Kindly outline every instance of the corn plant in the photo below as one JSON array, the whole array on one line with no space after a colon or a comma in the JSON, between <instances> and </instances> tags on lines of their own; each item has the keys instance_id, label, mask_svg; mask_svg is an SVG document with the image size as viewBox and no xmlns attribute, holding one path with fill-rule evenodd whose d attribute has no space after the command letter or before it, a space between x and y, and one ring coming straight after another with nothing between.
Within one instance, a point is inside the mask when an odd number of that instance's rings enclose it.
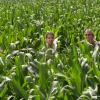
<instances>
[{"instance_id":1,"label":"corn plant","mask_svg":"<svg viewBox=\"0 0 100 100\"><path fill-rule=\"evenodd\" d=\"M90 50L87 43L82 44L81 41L84 37L84 33L85 29L89 28L93 29L97 40L100 40L99 24L100 10L100 1L98 0L47 0L49 1L43 0L0 0L0 49L4 51L0 55L0 100L99 100L100 98L100 71L99 73L100 67L100 51L98 45L94 50ZM49 59L45 62L45 57L43 53L41 53L41 48L46 44L44 35L48 31L53 31L55 36L55 43L57 47L57 52L53 55L53 59Z\"/></svg>"}]
</instances>

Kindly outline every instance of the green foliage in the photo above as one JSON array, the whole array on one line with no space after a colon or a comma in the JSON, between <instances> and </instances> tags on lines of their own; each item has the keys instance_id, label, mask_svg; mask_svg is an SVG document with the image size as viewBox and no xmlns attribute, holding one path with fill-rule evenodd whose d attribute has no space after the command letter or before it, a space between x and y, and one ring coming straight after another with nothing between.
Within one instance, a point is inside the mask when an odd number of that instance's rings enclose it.
<instances>
[{"instance_id":1,"label":"green foliage","mask_svg":"<svg viewBox=\"0 0 100 100\"><path fill-rule=\"evenodd\" d=\"M100 0L48 0L48 2L45 0L0 0L0 47L3 51L3 53L0 53L0 100L99 100L100 98L100 51L98 46L94 49L89 47L87 43L82 44L81 40L84 39L83 32L84 34L85 29L89 28L93 28L97 40L100 40L99 18L100 18ZM41 51L41 49L45 44L45 40L44 36L47 31L53 31L55 36L55 43L57 46L57 52L53 54L53 59L48 59L46 62L44 55Z\"/></svg>"}]
</instances>

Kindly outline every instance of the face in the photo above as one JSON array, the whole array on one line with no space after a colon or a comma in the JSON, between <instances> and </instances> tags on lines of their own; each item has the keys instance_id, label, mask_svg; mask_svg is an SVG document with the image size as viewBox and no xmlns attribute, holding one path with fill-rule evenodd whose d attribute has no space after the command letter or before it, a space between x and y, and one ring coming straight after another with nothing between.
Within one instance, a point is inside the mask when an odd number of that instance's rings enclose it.
<instances>
[{"instance_id":1,"label":"face","mask_svg":"<svg viewBox=\"0 0 100 100\"><path fill-rule=\"evenodd\" d=\"M54 40L54 36L50 34L48 34L46 40L49 46L52 46Z\"/></svg>"},{"instance_id":2,"label":"face","mask_svg":"<svg viewBox=\"0 0 100 100\"><path fill-rule=\"evenodd\" d=\"M94 35L91 31L87 31L85 34L85 39L86 37L87 42L91 43L94 42Z\"/></svg>"}]
</instances>

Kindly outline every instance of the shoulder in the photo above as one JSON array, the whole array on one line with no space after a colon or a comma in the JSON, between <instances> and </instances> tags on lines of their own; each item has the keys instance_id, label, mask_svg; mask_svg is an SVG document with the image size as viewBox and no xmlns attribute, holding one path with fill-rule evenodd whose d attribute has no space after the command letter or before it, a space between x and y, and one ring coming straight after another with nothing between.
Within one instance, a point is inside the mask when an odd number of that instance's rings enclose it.
<instances>
[{"instance_id":1,"label":"shoulder","mask_svg":"<svg viewBox=\"0 0 100 100\"><path fill-rule=\"evenodd\" d=\"M100 41L98 41L99 46L100 45Z\"/></svg>"},{"instance_id":2,"label":"shoulder","mask_svg":"<svg viewBox=\"0 0 100 100\"><path fill-rule=\"evenodd\" d=\"M99 46L100 46L100 41L96 41L95 39L94 43Z\"/></svg>"},{"instance_id":3,"label":"shoulder","mask_svg":"<svg viewBox=\"0 0 100 100\"><path fill-rule=\"evenodd\" d=\"M100 41L97 41L98 46L100 46Z\"/></svg>"},{"instance_id":4,"label":"shoulder","mask_svg":"<svg viewBox=\"0 0 100 100\"><path fill-rule=\"evenodd\" d=\"M80 42L83 44L86 42L83 40Z\"/></svg>"}]
</instances>

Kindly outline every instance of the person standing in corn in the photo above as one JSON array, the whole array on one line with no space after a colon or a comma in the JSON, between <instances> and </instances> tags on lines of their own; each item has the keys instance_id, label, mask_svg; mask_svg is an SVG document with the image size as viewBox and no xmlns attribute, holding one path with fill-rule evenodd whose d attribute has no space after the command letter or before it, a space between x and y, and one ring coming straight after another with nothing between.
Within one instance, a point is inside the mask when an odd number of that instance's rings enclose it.
<instances>
[{"instance_id":1,"label":"person standing in corn","mask_svg":"<svg viewBox=\"0 0 100 100\"><path fill-rule=\"evenodd\" d=\"M87 29L84 33L85 40L80 41L84 44L86 40L87 45L88 44L90 52L92 49L93 51L96 45L100 46L100 42L98 42L95 38L94 31L93 33L92 29Z\"/></svg>"},{"instance_id":2,"label":"person standing in corn","mask_svg":"<svg viewBox=\"0 0 100 100\"><path fill-rule=\"evenodd\" d=\"M42 52L44 52L45 58L46 61L50 59L53 60L54 56L54 54L56 51L56 47L54 43L54 33L52 32L46 32L45 36L46 44L42 49Z\"/></svg>"},{"instance_id":3,"label":"person standing in corn","mask_svg":"<svg viewBox=\"0 0 100 100\"><path fill-rule=\"evenodd\" d=\"M94 47L96 43L97 44L100 46L100 43L96 41L94 34L94 33L91 29L87 29L84 34L85 34L86 41L90 44L92 44Z\"/></svg>"},{"instance_id":4,"label":"person standing in corn","mask_svg":"<svg viewBox=\"0 0 100 100\"><path fill-rule=\"evenodd\" d=\"M100 46L100 42L98 42L95 38L94 33L91 29L87 29L84 34L85 36L86 41L89 46L89 50L93 52L92 55L92 56L95 62L97 59L98 54L99 56Z\"/></svg>"}]
</instances>

